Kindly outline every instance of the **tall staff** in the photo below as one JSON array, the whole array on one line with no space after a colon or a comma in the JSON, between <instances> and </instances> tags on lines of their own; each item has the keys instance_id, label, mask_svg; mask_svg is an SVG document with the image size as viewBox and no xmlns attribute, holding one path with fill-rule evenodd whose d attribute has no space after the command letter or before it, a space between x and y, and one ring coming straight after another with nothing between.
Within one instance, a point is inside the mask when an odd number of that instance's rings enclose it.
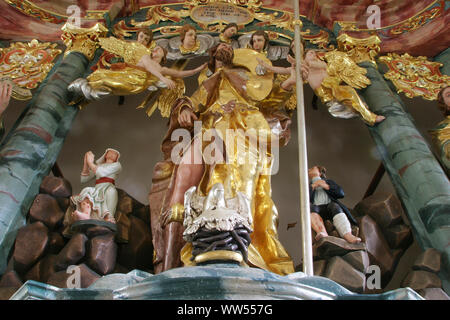
<instances>
[{"instance_id":1,"label":"tall staff","mask_svg":"<svg viewBox=\"0 0 450 320\"><path fill-rule=\"evenodd\" d=\"M304 102L303 81L300 70L303 56L303 51L300 46L301 40L301 23L299 15L299 0L293 0L294 4L294 23L295 39L294 37L296 66L295 67L297 83L296 87L297 101L297 118L299 153L299 169L300 191L300 201L302 236L303 272L309 276L313 276L313 264L312 249L311 230L309 193L307 156L305 123Z\"/></svg>"}]
</instances>

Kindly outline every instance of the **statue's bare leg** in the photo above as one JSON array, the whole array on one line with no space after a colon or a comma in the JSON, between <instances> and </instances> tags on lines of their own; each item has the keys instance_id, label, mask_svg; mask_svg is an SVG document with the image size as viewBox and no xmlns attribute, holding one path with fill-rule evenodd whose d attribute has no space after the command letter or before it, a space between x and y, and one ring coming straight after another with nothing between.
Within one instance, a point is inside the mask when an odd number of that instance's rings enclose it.
<instances>
[{"instance_id":1,"label":"statue's bare leg","mask_svg":"<svg viewBox=\"0 0 450 320\"><path fill-rule=\"evenodd\" d=\"M169 205L171 206L178 203L183 205L184 199L184 195L187 190L194 185L198 185L203 175L204 169L203 163L194 163L194 159L202 159L201 155L200 144L192 144L184 155L177 169L176 173L174 190L171 196ZM167 224L164 230L164 252L163 271L182 266L181 261L180 253L185 243L182 237L184 229L183 225L177 221Z\"/></svg>"},{"instance_id":2,"label":"statue's bare leg","mask_svg":"<svg viewBox=\"0 0 450 320\"><path fill-rule=\"evenodd\" d=\"M312 212L311 213L311 224L312 228L317 234L315 239L318 240L323 237L328 236L323 220L318 213Z\"/></svg>"}]
</instances>

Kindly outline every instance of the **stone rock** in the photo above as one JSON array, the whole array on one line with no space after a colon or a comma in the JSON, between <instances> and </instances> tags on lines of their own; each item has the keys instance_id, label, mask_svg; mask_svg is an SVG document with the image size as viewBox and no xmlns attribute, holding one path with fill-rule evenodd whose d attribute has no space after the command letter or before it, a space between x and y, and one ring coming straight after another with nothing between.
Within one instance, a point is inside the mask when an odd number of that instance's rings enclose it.
<instances>
[{"instance_id":1,"label":"stone rock","mask_svg":"<svg viewBox=\"0 0 450 320\"><path fill-rule=\"evenodd\" d=\"M354 225L351 226L352 233L354 236L359 237L359 231L360 233L359 228L359 227Z\"/></svg>"},{"instance_id":2,"label":"stone rock","mask_svg":"<svg viewBox=\"0 0 450 320\"><path fill-rule=\"evenodd\" d=\"M337 238L340 238L340 236L338 232L336 231L338 230L334 230L330 232L329 235L329 236Z\"/></svg>"},{"instance_id":3,"label":"stone rock","mask_svg":"<svg viewBox=\"0 0 450 320\"><path fill-rule=\"evenodd\" d=\"M450 300L450 297L440 288L427 288L423 289L418 291L418 292L424 299L429 300Z\"/></svg>"},{"instance_id":4,"label":"stone rock","mask_svg":"<svg viewBox=\"0 0 450 320\"><path fill-rule=\"evenodd\" d=\"M118 210L125 214L129 214L133 211L134 205L135 200L129 195L124 191L120 189L117 189L118 193L118 202L116 210Z\"/></svg>"},{"instance_id":5,"label":"stone rock","mask_svg":"<svg viewBox=\"0 0 450 320\"><path fill-rule=\"evenodd\" d=\"M128 243L130 234L131 222L129 217L130 216L119 211L116 211L116 222L117 228L116 241L119 243Z\"/></svg>"},{"instance_id":6,"label":"stone rock","mask_svg":"<svg viewBox=\"0 0 450 320\"><path fill-rule=\"evenodd\" d=\"M126 268L121 265L117 263L116 263L115 267L112 273L123 273L125 274L129 272L131 270L127 268Z\"/></svg>"},{"instance_id":7,"label":"stone rock","mask_svg":"<svg viewBox=\"0 0 450 320\"><path fill-rule=\"evenodd\" d=\"M95 271L102 275L110 273L113 271L116 263L117 251L117 245L114 240L114 234L110 233L109 234L98 236L91 239L88 244L89 249L87 255L87 259L86 264L92 268Z\"/></svg>"},{"instance_id":8,"label":"stone rock","mask_svg":"<svg viewBox=\"0 0 450 320\"><path fill-rule=\"evenodd\" d=\"M75 271L67 272L71 270L65 270L54 273L49 279L47 283L54 286L61 288L67 288L69 284L75 285L74 281ZM86 288L88 287L101 277L101 276L96 273L92 270L85 264L78 265L79 269L80 281L80 288Z\"/></svg>"},{"instance_id":9,"label":"stone rock","mask_svg":"<svg viewBox=\"0 0 450 320\"><path fill-rule=\"evenodd\" d=\"M335 228L333 224L330 220L324 220L324 224L327 232L329 235L334 229L335 231Z\"/></svg>"},{"instance_id":10,"label":"stone rock","mask_svg":"<svg viewBox=\"0 0 450 320\"><path fill-rule=\"evenodd\" d=\"M88 228L85 233L87 236L90 239L95 237L105 235L112 234L114 235L113 231L110 231L112 230L108 228L103 226L95 226Z\"/></svg>"},{"instance_id":11,"label":"stone rock","mask_svg":"<svg viewBox=\"0 0 450 320\"><path fill-rule=\"evenodd\" d=\"M11 297L20 287L0 287L0 300L9 300Z\"/></svg>"},{"instance_id":12,"label":"stone rock","mask_svg":"<svg viewBox=\"0 0 450 320\"><path fill-rule=\"evenodd\" d=\"M57 201L60 207L63 212L66 212L68 208L70 205L70 198L56 198Z\"/></svg>"},{"instance_id":13,"label":"stone rock","mask_svg":"<svg viewBox=\"0 0 450 320\"><path fill-rule=\"evenodd\" d=\"M357 270L365 274L367 268L370 264L369 258L367 252L362 250L358 251L351 252L343 256L342 258L351 265Z\"/></svg>"},{"instance_id":14,"label":"stone rock","mask_svg":"<svg viewBox=\"0 0 450 320\"><path fill-rule=\"evenodd\" d=\"M440 271L441 267L441 253L437 250L433 248L429 248L420 254L415 261L412 267L413 270L422 270L437 273Z\"/></svg>"},{"instance_id":15,"label":"stone rock","mask_svg":"<svg viewBox=\"0 0 450 320\"><path fill-rule=\"evenodd\" d=\"M48 251L49 253L56 254L60 252L63 247L64 247L65 243L64 239L60 233L56 232L51 232L49 236Z\"/></svg>"},{"instance_id":16,"label":"stone rock","mask_svg":"<svg viewBox=\"0 0 450 320\"><path fill-rule=\"evenodd\" d=\"M146 224L150 225L150 207L147 205L142 207L138 209L135 209L132 213L135 217L139 218L145 222Z\"/></svg>"},{"instance_id":17,"label":"stone rock","mask_svg":"<svg viewBox=\"0 0 450 320\"><path fill-rule=\"evenodd\" d=\"M378 193L364 199L355 206L355 210L357 211L360 216L366 215L370 215L382 228L387 228L402 222L402 214L403 210L401 204L399 200L394 194L382 193Z\"/></svg>"},{"instance_id":18,"label":"stone rock","mask_svg":"<svg viewBox=\"0 0 450 320\"><path fill-rule=\"evenodd\" d=\"M355 292L359 293L363 293L365 289L365 275L361 272L352 267L348 262L347 262L342 258L337 256L330 259L327 266L326 271L324 276L340 284L349 290Z\"/></svg>"},{"instance_id":19,"label":"stone rock","mask_svg":"<svg viewBox=\"0 0 450 320\"><path fill-rule=\"evenodd\" d=\"M25 276L25 280L33 280L41 282L46 283L50 276L56 272L56 263L57 255L51 254L45 257L38 262L33 267Z\"/></svg>"},{"instance_id":20,"label":"stone rock","mask_svg":"<svg viewBox=\"0 0 450 320\"><path fill-rule=\"evenodd\" d=\"M39 194L35 199L30 209L30 218L34 221L40 221L44 223L49 229L52 229L60 223L61 223L64 216L64 214L55 198L49 195L45 194Z\"/></svg>"},{"instance_id":21,"label":"stone rock","mask_svg":"<svg viewBox=\"0 0 450 320\"><path fill-rule=\"evenodd\" d=\"M118 258L118 263L130 269L153 269L153 247L150 226L140 219L130 215L130 226L129 239L128 243L122 244L119 245Z\"/></svg>"},{"instance_id":22,"label":"stone rock","mask_svg":"<svg viewBox=\"0 0 450 320\"><path fill-rule=\"evenodd\" d=\"M417 291L428 288L440 288L442 284L441 280L436 274L426 271L419 270L417 271L413 271L409 272L405 278L402 283L402 287L409 287Z\"/></svg>"},{"instance_id":23,"label":"stone rock","mask_svg":"<svg viewBox=\"0 0 450 320\"><path fill-rule=\"evenodd\" d=\"M85 255L85 244L88 239L85 234L80 233L76 233L70 240L57 256L56 262L56 266L57 270L64 270L70 265L74 265L78 263Z\"/></svg>"},{"instance_id":24,"label":"stone rock","mask_svg":"<svg viewBox=\"0 0 450 320\"><path fill-rule=\"evenodd\" d=\"M21 274L24 274L35 263L41 258L45 251L49 242L48 229L42 222L35 222L19 229L16 238L13 256L14 262L14 269Z\"/></svg>"},{"instance_id":25,"label":"stone rock","mask_svg":"<svg viewBox=\"0 0 450 320\"><path fill-rule=\"evenodd\" d=\"M324 272L325 273L327 262L326 260L316 260L318 261L314 261L313 265L314 275L317 276L323 276Z\"/></svg>"},{"instance_id":26,"label":"stone rock","mask_svg":"<svg viewBox=\"0 0 450 320\"><path fill-rule=\"evenodd\" d=\"M329 236L328 237L324 237L319 240L314 246L317 253L317 257L322 259L326 259L330 257L338 256L342 256L352 251L364 250L365 248L364 243L352 244L348 243L345 239Z\"/></svg>"},{"instance_id":27,"label":"stone rock","mask_svg":"<svg viewBox=\"0 0 450 320\"><path fill-rule=\"evenodd\" d=\"M12 271L6 272L1 278L0 283L0 287L20 287L24 284L23 283L19 275L13 270Z\"/></svg>"},{"instance_id":28,"label":"stone rock","mask_svg":"<svg viewBox=\"0 0 450 320\"><path fill-rule=\"evenodd\" d=\"M40 186L40 193L45 193L53 196L54 197L69 198L72 194L72 189L71 185L68 180L59 177L45 176Z\"/></svg>"},{"instance_id":29,"label":"stone rock","mask_svg":"<svg viewBox=\"0 0 450 320\"><path fill-rule=\"evenodd\" d=\"M398 248L405 249L412 243L412 234L410 228L404 224L399 224L392 227L383 230L384 235L389 245L393 250Z\"/></svg>"},{"instance_id":30,"label":"stone rock","mask_svg":"<svg viewBox=\"0 0 450 320\"><path fill-rule=\"evenodd\" d=\"M386 285L393 273L395 266L395 260L387 243L378 225L370 216L366 215L359 219L358 217L360 229L360 236L365 243L371 264L380 266L382 284L383 288Z\"/></svg>"}]
</instances>

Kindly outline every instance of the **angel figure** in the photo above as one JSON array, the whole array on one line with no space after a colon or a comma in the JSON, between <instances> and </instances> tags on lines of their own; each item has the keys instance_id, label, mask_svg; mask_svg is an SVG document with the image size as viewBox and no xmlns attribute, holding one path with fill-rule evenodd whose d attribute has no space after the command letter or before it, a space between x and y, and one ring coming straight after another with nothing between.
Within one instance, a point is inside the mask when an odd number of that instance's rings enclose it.
<instances>
[{"instance_id":1,"label":"angel figure","mask_svg":"<svg viewBox=\"0 0 450 320\"><path fill-rule=\"evenodd\" d=\"M268 33L262 30L258 30L254 32L240 36L238 40L240 48L249 48L261 53L265 54L269 60L274 61L281 59L286 59L289 50L289 46L276 46L270 45L269 41L269 37Z\"/></svg>"},{"instance_id":2,"label":"angel figure","mask_svg":"<svg viewBox=\"0 0 450 320\"><path fill-rule=\"evenodd\" d=\"M215 42L214 38L208 34L198 34L194 26L186 23L179 31L179 36L172 37L171 39L158 39L156 43L168 51L167 56L167 60L176 60L189 59L198 56L207 55L207 51L214 46Z\"/></svg>"},{"instance_id":3,"label":"angel figure","mask_svg":"<svg viewBox=\"0 0 450 320\"><path fill-rule=\"evenodd\" d=\"M161 66L166 60L167 51L163 47L156 45L152 50L148 45L149 38L146 38L139 33L138 37L138 41L127 41L118 39L114 37L104 38L100 38L99 42L102 48L123 58L125 63L115 63L111 65L111 69L98 69L86 78L79 78L69 85L68 90L81 93L89 100L99 99L110 94L122 96L140 93L147 89L154 92L160 88L174 89L178 86L182 85L184 91L184 86L180 82L176 83L168 77L179 78L191 76L201 71L207 65L203 65L193 70L177 70Z\"/></svg>"},{"instance_id":4,"label":"angel figure","mask_svg":"<svg viewBox=\"0 0 450 320\"><path fill-rule=\"evenodd\" d=\"M221 42L229 44L235 49L239 49L239 42L233 38L237 33L238 29L238 25L235 23L229 23L223 28L218 37L218 42Z\"/></svg>"},{"instance_id":5,"label":"angel figure","mask_svg":"<svg viewBox=\"0 0 450 320\"><path fill-rule=\"evenodd\" d=\"M384 116L374 114L369 110L367 106L358 95L355 89L361 89L370 84L370 80L365 76L366 70L360 67L349 58L346 53L338 51L337 50L325 53L323 61L319 58L315 50L307 50L305 54L304 63L302 70L303 76L307 81L315 93L321 100L325 104L329 107L329 111L334 117L349 118L355 117L359 113L365 122L372 126L384 120Z\"/></svg>"}]
</instances>

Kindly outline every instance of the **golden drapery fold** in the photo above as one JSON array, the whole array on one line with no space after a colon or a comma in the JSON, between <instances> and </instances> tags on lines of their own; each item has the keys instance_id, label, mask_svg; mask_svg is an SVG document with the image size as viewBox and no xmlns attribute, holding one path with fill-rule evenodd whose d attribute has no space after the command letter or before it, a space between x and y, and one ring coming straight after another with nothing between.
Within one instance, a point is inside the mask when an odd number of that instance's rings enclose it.
<instances>
[{"instance_id":1,"label":"golden drapery fold","mask_svg":"<svg viewBox=\"0 0 450 320\"><path fill-rule=\"evenodd\" d=\"M98 69L87 77L90 86L95 89L109 92L114 95L128 95L141 93L150 86L155 84L158 80L157 78L150 73L138 67L126 64L127 63L115 63L111 69Z\"/></svg>"},{"instance_id":2,"label":"golden drapery fold","mask_svg":"<svg viewBox=\"0 0 450 320\"><path fill-rule=\"evenodd\" d=\"M320 87L315 91L316 95L320 98L323 103L326 103L335 100L346 105L360 114L364 121L371 125L374 125L377 115L370 111L365 104L361 99L357 93L355 89L348 85L341 85L341 79L336 76L327 76L323 81Z\"/></svg>"}]
</instances>

